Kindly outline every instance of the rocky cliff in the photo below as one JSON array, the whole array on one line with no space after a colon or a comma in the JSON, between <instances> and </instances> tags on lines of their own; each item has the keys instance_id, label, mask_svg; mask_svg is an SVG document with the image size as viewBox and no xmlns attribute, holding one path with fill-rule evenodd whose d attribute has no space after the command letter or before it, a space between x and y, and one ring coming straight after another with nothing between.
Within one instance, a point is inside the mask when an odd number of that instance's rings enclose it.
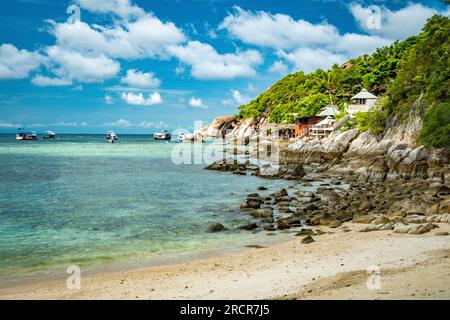
<instances>
[{"instance_id":1,"label":"rocky cliff","mask_svg":"<svg viewBox=\"0 0 450 320\"><path fill-rule=\"evenodd\" d=\"M339 176L345 179L382 182L386 180L405 179L425 179L450 183L450 151L442 149L425 148L418 143L417 139L422 123L421 116L412 112L404 122L392 118L383 134L375 135L369 131L361 132L357 129L342 132L338 131L321 140L306 137L288 145L287 150L281 154L281 162L289 164L304 164L307 172L312 170ZM256 119L239 120L234 117L220 117L213 121L211 125L205 127L202 132L205 136L220 137L225 133L228 138L241 138L258 136L266 138L267 129L275 127L269 123L266 117L262 116Z\"/></svg>"},{"instance_id":2,"label":"rocky cliff","mask_svg":"<svg viewBox=\"0 0 450 320\"><path fill-rule=\"evenodd\" d=\"M381 182L386 180L407 179L429 179L435 181L450 182L450 159L448 150L427 148L418 144L417 139L421 125L421 118L412 116L402 123L394 122L387 128L384 134L376 135L368 131L362 132L355 129L344 132L337 132L322 140L312 139L304 139L291 144L284 155L284 161L290 163L319 164L318 170L332 174L336 174L348 178L366 181L376 181Z\"/></svg>"}]
</instances>

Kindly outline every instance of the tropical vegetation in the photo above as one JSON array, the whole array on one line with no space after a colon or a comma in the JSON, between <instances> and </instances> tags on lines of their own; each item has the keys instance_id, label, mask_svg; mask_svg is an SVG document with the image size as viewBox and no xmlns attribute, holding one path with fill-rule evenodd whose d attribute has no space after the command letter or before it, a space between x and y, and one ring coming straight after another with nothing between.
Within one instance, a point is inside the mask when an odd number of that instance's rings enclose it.
<instances>
[{"instance_id":1,"label":"tropical vegetation","mask_svg":"<svg viewBox=\"0 0 450 320\"><path fill-rule=\"evenodd\" d=\"M357 115L355 123L360 130L370 130L378 135L384 131L387 123L400 122L411 116L423 117L424 122L420 138L421 142L429 146L450 148L449 114L450 76L450 18L436 15L429 19L421 34L379 49L373 55L366 55L353 59L342 65L335 64L331 69L326 71L319 69L307 75L302 71L288 75L248 104L240 106L238 116L242 118L257 117L264 113L268 114L270 121L277 123L293 123L296 115L315 115L326 105L333 104L338 106L342 112L350 97L365 88L381 98L376 108L367 113Z\"/></svg>"}]
</instances>

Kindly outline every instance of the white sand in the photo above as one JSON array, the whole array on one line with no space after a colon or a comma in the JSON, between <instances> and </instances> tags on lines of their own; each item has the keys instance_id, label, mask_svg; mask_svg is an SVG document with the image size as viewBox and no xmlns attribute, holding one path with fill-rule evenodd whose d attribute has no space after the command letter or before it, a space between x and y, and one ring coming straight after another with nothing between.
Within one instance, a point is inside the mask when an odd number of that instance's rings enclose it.
<instances>
[{"instance_id":1,"label":"white sand","mask_svg":"<svg viewBox=\"0 0 450 320\"><path fill-rule=\"evenodd\" d=\"M296 298L369 299L432 298L450 299L450 236L435 236L436 231L450 231L450 224L440 224L440 228L423 235L402 235L387 231L364 233L356 232L363 226L351 223L346 225L354 230L345 233L341 228L333 230L334 234L327 234L313 237L317 241L307 245L300 243L301 237L295 237L290 241L267 248L259 249L250 249L229 256L196 261L177 265L153 268L137 271L82 277L82 291L67 290L65 281L53 281L0 289L0 299L241 299ZM368 266L378 265L381 269L381 289L369 290L366 285Z\"/></svg>"}]
</instances>

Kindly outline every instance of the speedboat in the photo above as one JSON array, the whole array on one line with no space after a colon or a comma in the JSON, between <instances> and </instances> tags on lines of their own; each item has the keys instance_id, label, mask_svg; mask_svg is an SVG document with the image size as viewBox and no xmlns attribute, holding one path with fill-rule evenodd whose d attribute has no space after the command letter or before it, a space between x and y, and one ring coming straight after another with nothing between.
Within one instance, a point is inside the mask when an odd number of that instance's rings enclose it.
<instances>
[{"instance_id":1,"label":"speedboat","mask_svg":"<svg viewBox=\"0 0 450 320\"><path fill-rule=\"evenodd\" d=\"M37 140L38 138L36 132L33 132L27 131L24 129L20 128L19 130L18 128L18 132L16 135L16 140Z\"/></svg>"},{"instance_id":2,"label":"speedboat","mask_svg":"<svg viewBox=\"0 0 450 320\"><path fill-rule=\"evenodd\" d=\"M114 143L118 138L117 136L113 131L109 131L107 134L106 139L109 141L107 142Z\"/></svg>"},{"instance_id":3,"label":"speedboat","mask_svg":"<svg viewBox=\"0 0 450 320\"><path fill-rule=\"evenodd\" d=\"M55 139L56 137L56 133L52 131L48 131L44 133L43 139Z\"/></svg>"},{"instance_id":4,"label":"speedboat","mask_svg":"<svg viewBox=\"0 0 450 320\"><path fill-rule=\"evenodd\" d=\"M171 140L172 136L166 129L164 132L160 133L154 133L153 138L156 140Z\"/></svg>"}]
</instances>

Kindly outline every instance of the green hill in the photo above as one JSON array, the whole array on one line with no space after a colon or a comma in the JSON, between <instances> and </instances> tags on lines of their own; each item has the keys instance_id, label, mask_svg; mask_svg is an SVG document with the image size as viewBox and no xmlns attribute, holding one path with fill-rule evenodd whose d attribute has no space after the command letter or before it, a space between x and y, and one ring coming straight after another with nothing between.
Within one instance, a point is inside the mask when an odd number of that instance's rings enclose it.
<instances>
[{"instance_id":1,"label":"green hill","mask_svg":"<svg viewBox=\"0 0 450 320\"><path fill-rule=\"evenodd\" d=\"M433 16L425 25L422 33L387 47L381 48L371 55L365 55L352 60L341 66L335 65L328 71L320 70L307 74L300 72L288 75L248 104L241 106L238 116L242 118L257 117L266 111L271 121L277 123L294 123L294 113L302 115L318 113L326 104L337 104L342 111L345 104L351 96L365 88L382 98L374 110L366 114L361 114L356 118L360 130L370 130L376 133L383 133L387 123L401 122L411 115L411 109L415 107L414 113L423 116L424 122L420 138L421 142L428 146L441 147L450 147L450 104L449 100L450 90L450 19L440 16ZM414 103L420 98L420 103Z\"/></svg>"}]
</instances>

